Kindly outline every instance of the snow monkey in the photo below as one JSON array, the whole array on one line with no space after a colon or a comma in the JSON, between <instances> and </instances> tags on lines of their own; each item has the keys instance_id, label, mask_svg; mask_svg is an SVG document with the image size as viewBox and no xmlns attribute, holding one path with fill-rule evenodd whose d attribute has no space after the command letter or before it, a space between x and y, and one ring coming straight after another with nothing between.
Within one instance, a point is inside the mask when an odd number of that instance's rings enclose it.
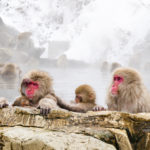
<instances>
[{"instance_id":1,"label":"snow monkey","mask_svg":"<svg viewBox=\"0 0 150 150\"><path fill-rule=\"evenodd\" d=\"M93 110L93 108L97 105L95 104L96 100L96 94L92 87L90 85L84 84L76 88L75 93L75 99L73 103L71 104L67 104L60 100L58 100L58 103L61 107L70 111L79 112L83 112L83 113L88 111ZM102 109L101 107L100 109Z\"/></svg>"},{"instance_id":2,"label":"snow monkey","mask_svg":"<svg viewBox=\"0 0 150 150\"><path fill-rule=\"evenodd\" d=\"M22 106L20 107L28 106L32 106L40 109L40 113L43 115L47 115L53 107L54 108L58 107L57 104L57 99L54 92L52 88L52 79L48 74L47 72L35 70L33 70L29 72L23 77L22 83L21 81L21 86L20 90L21 96L17 98L13 104L13 106ZM8 105L7 101L0 99L0 106L1 104L4 108L7 103Z\"/></svg>"},{"instance_id":3,"label":"snow monkey","mask_svg":"<svg viewBox=\"0 0 150 150\"><path fill-rule=\"evenodd\" d=\"M122 111L131 113L146 112L150 112L150 95L143 82L138 72L132 69L128 68L122 68L119 68L114 71L111 84L109 88L106 101L108 108L108 110Z\"/></svg>"},{"instance_id":4,"label":"snow monkey","mask_svg":"<svg viewBox=\"0 0 150 150\"><path fill-rule=\"evenodd\" d=\"M120 67L121 67L121 63L120 65L118 62L114 62L111 64L110 71L111 72L112 72L116 69Z\"/></svg>"},{"instance_id":5,"label":"snow monkey","mask_svg":"<svg viewBox=\"0 0 150 150\"><path fill-rule=\"evenodd\" d=\"M21 96L22 97L17 98L13 104L13 106L31 106L36 107L40 109L40 113L44 115L47 115L50 111L53 108L57 108L57 99L53 90L52 85L52 79L47 72L37 70L33 70L29 72L24 76L24 77L22 81L20 90Z\"/></svg>"},{"instance_id":6,"label":"snow monkey","mask_svg":"<svg viewBox=\"0 0 150 150\"><path fill-rule=\"evenodd\" d=\"M4 64L1 69L1 72L0 73L3 80L7 82L14 82L18 75L19 79L20 77L21 71L19 67L15 64L11 63L7 63L9 64Z\"/></svg>"},{"instance_id":7,"label":"snow monkey","mask_svg":"<svg viewBox=\"0 0 150 150\"><path fill-rule=\"evenodd\" d=\"M77 88L75 92L76 93L76 97L75 100L76 104L72 105L69 105L64 102L58 97L55 94L52 87L52 78L46 72L35 70L28 72L24 77L21 83L21 87L20 90L21 96L17 98L13 104L13 106L22 106L20 107L28 106L32 106L40 109L40 113L43 115L47 115L53 107L54 108L59 108L59 107L72 111L81 112L85 112L89 110L92 110L93 108L96 104L95 103L96 95L94 90L88 85L82 85ZM8 105L5 104L9 104L5 101L0 100L0 105L2 105L2 108Z\"/></svg>"}]
</instances>

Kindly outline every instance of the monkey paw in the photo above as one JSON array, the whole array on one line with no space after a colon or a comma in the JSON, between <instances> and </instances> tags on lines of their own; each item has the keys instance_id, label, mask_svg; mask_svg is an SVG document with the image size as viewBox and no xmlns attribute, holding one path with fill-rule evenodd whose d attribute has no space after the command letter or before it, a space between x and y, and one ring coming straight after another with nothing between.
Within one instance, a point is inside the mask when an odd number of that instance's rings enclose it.
<instances>
[{"instance_id":1,"label":"monkey paw","mask_svg":"<svg viewBox=\"0 0 150 150\"><path fill-rule=\"evenodd\" d=\"M46 115L50 112L51 108L47 106L41 105L40 105L36 108L40 109L40 114L45 115L43 116L48 116Z\"/></svg>"},{"instance_id":2,"label":"monkey paw","mask_svg":"<svg viewBox=\"0 0 150 150\"><path fill-rule=\"evenodd\" d=\"M95 106L93 109L93 111L105 111L107 109L102 106Z\"/></svg>"},{"instance_id":3,"label":"monkey paw","mask_svg":"<svg viewBox=\"0 0 150 150\"><path fill-rule=\"evenodd\" d=\"M3 97L0 97L0 109L3 108L7 107L9 105L7 99Z\"/></svg>"}]
</instances>

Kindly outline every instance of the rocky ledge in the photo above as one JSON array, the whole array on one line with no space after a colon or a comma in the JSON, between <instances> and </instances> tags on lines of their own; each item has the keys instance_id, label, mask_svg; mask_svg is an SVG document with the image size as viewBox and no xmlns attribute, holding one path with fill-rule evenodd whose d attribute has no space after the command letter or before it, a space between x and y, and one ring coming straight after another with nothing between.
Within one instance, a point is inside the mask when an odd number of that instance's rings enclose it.
<instances>
[{"instance_id":1,"label":"rocky ledge","mask_svg":"<svg viewBox=\"0 0 150 150\"><path fill-rule=\"evenodd\" d=\"M48 116L44 117L39 114L39 110L32 108L9 107L0 110L0 149L7 150L65 150L129 150L150 150L150 113L146 113L132 114L117 112L105 111L98 112L78 113L62 110L52 110Z\"/></svg>"}]
</instances>

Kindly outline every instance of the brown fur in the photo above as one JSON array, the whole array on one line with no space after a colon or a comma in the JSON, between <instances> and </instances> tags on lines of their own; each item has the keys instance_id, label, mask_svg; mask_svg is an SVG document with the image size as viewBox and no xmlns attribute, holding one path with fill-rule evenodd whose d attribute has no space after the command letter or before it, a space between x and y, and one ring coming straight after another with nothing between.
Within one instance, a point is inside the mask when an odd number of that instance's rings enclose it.
<instances>
[{"instance_id":1,"label":"brown fur","mask_svg":"<svg viewBox=\"0 0 150 150\"><path fill-rule=\"evenodd\" d=\"M131 113L145 112L149 112L150 110L150 95L145 86L138 72L132 69L128 68L119 68L114 71L113 76L116 75L122 76L124 79L123 83L120 84L118 94L115 96L114 97L111 93L111 88L113 84L113 78L112 81L109 88L106 101L107 102L108 110L123 111Z\"/></svg>"},{"instance_id":2,"label":"brown fur","mask_svg":"<svg viewBox=\"0 0 150 150\"><path fill-rule=\"evenodd\" d=\"M31 70L33 71L28 72L24 77L22 81L20 90L21 96L17 98L13 104L13 106L20 106L24 107L25 106L29 106L36 107L40 109L40 113L44 115L47 115L50 111L52 108L56 108L58 107L57 102L57 98L58 98L55 94L52 88L52 79L47 72L35 70ZM35 81L38 82L39 86L39 88L35 93L34 98L33 96L32 100L28 99L25 94L23 89L26 88L26 84L25 86L23 82L24 79L29 80Z\"/></svg>"},{"instance_id":3,"label":"brown fur","mask_svg":"<svg viewBox=\"0 0 150 150\"><path fill-rule=\"evenodd\" d=\"M122 64L116 63L118 62L113 62L111 65L110 71L112 72L116 69L122 66L120 65Z\"/></svg>"},{"instance_id":4,"label":"brown fur","mask_svg":"<svg viewBox=\"0 0 150 150\"><path fill-rule=\"evenodd\" d=\"M17 78L17 74L20 78L21 71L20 68L16 65L12 63L7 63L9 64L5 64L1 70L1 75L3 80L5 80L9 82L9 81L13 81Z\"/></svg>"},{"instance_id":5,"label":"brown fur","mask_svg":"<svg viewBox=\"0 0 150 150\"><path fill-rule=\"evenodd\" d=\"M80 85L77 89L76 87L75 93L76 95L80 95L81 96L83 101L79 103L75 103L67 104L63 102L60 100L58 100L58 103L61 107L70 111L81 112L86 112L92 110L95 105L96 105L95 102L96 98L96 94L92 87L86 84L82 85Z\"/></svg>"}]
</instances>

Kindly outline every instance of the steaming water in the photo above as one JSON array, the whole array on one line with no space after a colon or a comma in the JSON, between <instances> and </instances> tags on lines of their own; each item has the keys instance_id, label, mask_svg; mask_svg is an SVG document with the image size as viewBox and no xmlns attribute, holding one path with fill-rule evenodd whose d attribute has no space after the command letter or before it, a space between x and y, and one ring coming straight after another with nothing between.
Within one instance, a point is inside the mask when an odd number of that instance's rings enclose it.
<instances>
[{"instance_id":1,"label":"steaming water","mask_svg":"<svg viewBox=\"0 0 150 150\"><path fill-rule=\"evenodd\" d=\"M140 51L144 50L143 47L138 48L138 44L141 43L150 48L149 44L149 36L148 36L150 29L150 0L112 0L114 1L106 0L75 0L77 1L69 0L45 0L43 3L39 0L34 1L28 0L0 0L0 13L5 23L14 27L21 32L30 31L33 33L32 37L37 47L38 46L43 46L48 49L48 42L54 40L59 41L63 40L70 41L71 45L70 49L66 53L68 59L80 60L91 63L107 61L110 62L117 61L126 66L131 55L137 52L137 48ZM54 87L57 94L66 100L72 100L74 97L74 91L77 86L84 83L91 84L97 92L98 102L100 104L104 104L105 91L107 86L107 81L109 81L109 77L104 73L102 74L99 69L91 69L93 68L85 69L56 69L48 69L54 78ZM11 102L17 94L18 88L14 90L10 89L7 90L3 89L0 90L0 96L7 96ZM146 80L146 85L150 85Z\"/></svg>"},{"instance_id":2,"label":"steaming water","mask_svg":"<svg viewBox=\"0 0 150 150\"><path fill-rule=\"evenodd\" d=\"M96 92L97 96L97 103L105 106L105 102L104 101L107 87L108 75L104 73L103 75L100 71L101 70L99 70L95 68L91 68L73 69L65 69L52 68L48 69L44 69L44 70L49 72L49 74L53 77L54 81L53 80L54 85L54 89L57 95L61 97L64 100L70 102L68 101L74 100L74 96L75 96L74 92L77 87L82 84L89 84L93 87ZM9 102L11 102L12 103L15 99L17 97L20 95L19 92L19 87L17 84L15 89L10 89L6 88L0 89L0 96L3 96L8 98Z\"/></svg>"},{"instance_id":3,"label":"steaming water","mask_svg":"<svg viewBox=\"0 0 150 150\"><path fill-rule=\"evenodd\" d=\"M74 100L75 94L75 90L79 85L84 84L89 84L93 87L96 92L97 96L97 103L103 105L105 105L105 102L104 102L107 86L108 77L107 74L104 73L103 75L100 71L100 70L93 68L86 68L84 69L65 69L67 70L59 69L53 69L50 71L54 78L54 87L57 94L65 100L67 101Z\"/></svg>"}]
</instances>

